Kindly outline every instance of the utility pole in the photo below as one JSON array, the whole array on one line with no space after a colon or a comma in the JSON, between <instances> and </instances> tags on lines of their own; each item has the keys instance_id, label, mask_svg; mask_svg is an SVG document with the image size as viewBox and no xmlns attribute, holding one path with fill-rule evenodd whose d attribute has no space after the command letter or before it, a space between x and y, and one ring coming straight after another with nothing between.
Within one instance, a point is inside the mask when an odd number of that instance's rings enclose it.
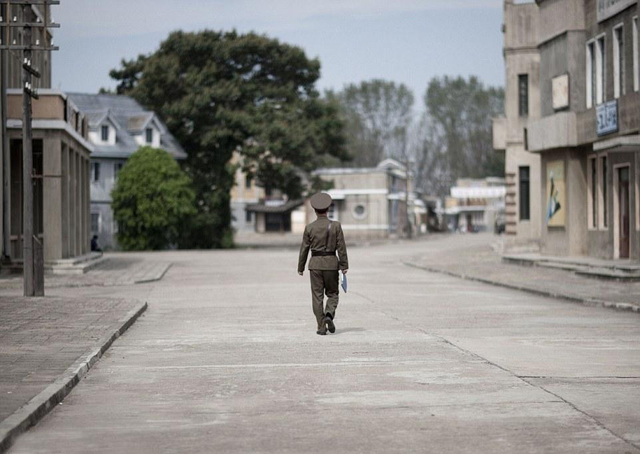
<instances>
[{"instance_id":1,"label":"utility pole","mask_svg":"<svg viewBox=\"0 0 640 454\"><path fill-rule=\"evenodd\" d=\"M44 296L44 267L43 246L40 240L34 233L34 204L33 197L34 177L32 143L32 98L38 99L38 94L32 82L33 77L40 78L40 72L32 66L32 52L41 51L58 50L48 42L48 29L60 26L51 22L49 18L49 6L59 4L59 0L0 0L0 4L5 4L6 17L0 19L0 25L8 28L9 41L5 42L4 38L0 44L0 48L3 52L14 51L22 51L22 78L23 100L22 138L23 152L23 256L24 296ZM22 42L18 43L16 39L11 36L11 27L19 27L23 29ZM39 17L34 19L33 6L43 6L41 13L43 20ZM33 40L33 28L44 30L41 34L42 44L39 39ZM19 6L22 10L22 19L18 21L18 16L13 14L12 6Z\"/></svg>"}]
</instances>

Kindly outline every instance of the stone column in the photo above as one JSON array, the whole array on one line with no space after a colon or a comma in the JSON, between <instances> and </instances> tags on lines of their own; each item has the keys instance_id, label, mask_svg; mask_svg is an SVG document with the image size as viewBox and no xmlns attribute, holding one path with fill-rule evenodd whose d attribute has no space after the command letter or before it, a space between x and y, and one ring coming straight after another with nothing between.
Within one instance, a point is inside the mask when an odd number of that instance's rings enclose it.
<instances>
[{"instance_id":1,"label":"stone column","mask_svg":"<svg viewBox=\"0 0 640 454\"><path fill-rule=\"evenodd\" d=\"M44 237L44 261L58 260L63 257L63 240L62 235L63 229L62 214L63 210L62 171L62 145L59 137L43 139L43 215Z\"/></svg>"},{"instance_id":2,"label":"stone column","mask_svg":"<svg viewBox=\"0 0 640 454\"><path fill-rule=\"evenodd\" d=\"M76 153L74 149L70 148L69 151L69 221L67 226L67 230L69 239L69 257L72 257L76 255L76 245L75 224L77 207L76 196L77 177L76 166Z\"/></svg>"},{"instance_id":3,"label":"stone column","mask_svg":"<svg viewBox=\"0 0 640 454\"><path fill-rule=\"evenodd\" d=\"M61 226L62 258L69 258L69 239L68 230L69 208L69 159L69 150L66 143L62 141L61 146L61 199L62 197L61 215L62 221Z\"/></svg>"},{"instance_id":4,"label":"stone column","mask_svg":"<svg viewBox=\"0 0 640 454\"><path fill-rule=\"evenodd\" d=\"M81 157L79 152L76 152L76 157L76 213L74 230L76 239L76 243L75 254L77 256L81 255L82 245L81 231L82 211L82 200L81 196L82 184L82 178Z\"/></svg>"}]
</instances>

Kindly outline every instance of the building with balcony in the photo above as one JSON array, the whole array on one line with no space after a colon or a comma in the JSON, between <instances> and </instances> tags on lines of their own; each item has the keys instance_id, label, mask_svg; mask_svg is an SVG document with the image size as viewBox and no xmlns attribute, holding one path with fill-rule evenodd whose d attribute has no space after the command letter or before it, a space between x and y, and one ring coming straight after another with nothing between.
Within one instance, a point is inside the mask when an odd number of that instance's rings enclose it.
<instances>
[{"instance_id":1,"label":"building with balcony","mask_svg":"<svg viewBox=\"0 0 640 454\"><path fill-rule=\"evenodd\" d=\"M505 211L505 249L527 247L538 249L541 235L541 203L540 156L529 152L525 149L526 133L529 122L540 119L540 57L537 45L539 40L538 7L534 2L516 4L511 0L504 2L504 47L503 51L506 72L505 87L505 116L494 120L494 149L505 151L505 174L506 178Z\"/></svg>"},{"instance_id":2,"label":"building with balcony","mask_svg":"<svg viewBox=\"0 0 640 454\"><path fill-rule=\"evenodd\" d=\"M340 222L344 231L352 238L372 239L406 235L408 221L413 233L426 231L426 205L410 190L410 175L402 164L392 159L386 159L373 168L329 168L316 170L313 174L332 184L333 188L327 191L332 196L334 202L329 211L329 217ZM316 218L312 209L307 205L307 218L309 222Z\"/></svg>"},{"instance_id":3,"label":"building with balcony","mask_svg":"<svg viewBox=\"0 0 640 454\"><path fill-rule=\"evenodd\" d=\"M638 24L638 0L599 1L595 0L537 0L535 4L526 5L537 18L537 48L539 55L539 118L531 118L522 126L525 150L540 157L540 252L557 255L584 255L604 259L640 259L640 122Z\"/></svg>"}]
</instances>

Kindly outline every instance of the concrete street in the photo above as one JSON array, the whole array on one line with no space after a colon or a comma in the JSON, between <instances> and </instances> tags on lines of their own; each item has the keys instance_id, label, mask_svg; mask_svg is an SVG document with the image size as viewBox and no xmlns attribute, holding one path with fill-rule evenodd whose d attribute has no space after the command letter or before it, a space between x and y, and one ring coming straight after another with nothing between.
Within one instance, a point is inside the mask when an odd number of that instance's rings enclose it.
<instances>
[{"instance_id":1,"label":"concrete street","mask_svg":"<svg viewBox=\"0 0 640 454\"><path fill-rule=\"evenodd\" d=\"M403 265L402 260L439 247L437 240L424 240L350 249L349 294L341 294L334 335L316 336L307 272L303 278L296 274L297 250L284 249L157 253L157 258L174 263L160 282L134 286L49 289L50 296L86 294L97 297L130 297L149 302L149 309L111 348L57 409L17 440L10 453L112 453L316 452L587 453L640 453L640 314L587 306L436 274ZM486 241L487 237L469 237L464 241Z\"/></svg>"}]
</instances>

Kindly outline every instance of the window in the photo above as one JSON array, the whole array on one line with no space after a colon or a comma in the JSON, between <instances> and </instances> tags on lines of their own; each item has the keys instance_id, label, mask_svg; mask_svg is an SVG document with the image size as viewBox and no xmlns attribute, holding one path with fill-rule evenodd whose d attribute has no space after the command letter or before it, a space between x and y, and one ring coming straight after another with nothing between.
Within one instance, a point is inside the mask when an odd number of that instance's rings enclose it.
<instances>
[{"instance_id":1,"label":"window","mask_svg":"<svg viewBox=\"0 0 640 454\"><path fill-rule=\"evenodd\" d=\"M640 80L638 56L639 49L638 48L638 18L637 16L633 18L633 41L632 45L633 49L633 87L634 91L640 91Z\"/></svg>"},{"instance_id":2,"label":"window","mask_svg":"<svg viewBox=\"0 0 640 454\"><path fill-rule=\"evenodd\" d=\"M105 125L101 126L101 140L104 142L108 142L109 138L109 127L108 125Z\"/></svg>"},{"instance_id":3,"label":"window","mask_svg":"<svg viewBox=\"0 0 640 454\"><path fill-rule=\"evenodd\" d=\"M338 217L338 213L337 208L335 203L336 202L332 203L328 210L327 214L328 218L332 220L339 221Z\"/></svg>"},{"instance_id":4,"label":"window","mask_svg":"<svg viewBox=\"0 0 640 454\"><path fill-rule=\"evenodd\" d=\"M124 165L124 163L119 162L114 164L114 179L115 181L118 177L119 172L120 172Z\"/></svg>"},{"instance_id":5,"label":"window","mask_svg":"<svg viewBox=\"0 0 640 454\"><path fill-rule=\"evenodd\" d=\"M523 117L528 116L528 74L522 74L518 76L518 90L519 112L519 116Z\"/></svg>"},{"instance_id":6,"label":"window","mask_svg":"<svg viewBox=\"0 0 640 454\"><path fill-rule=\"evenodd\" d=\"M252 183L252 178L250 175L246 175L248 176L245 176L245 188L247 189L251 189Z\"/></svg>"},{"instance_id":7,"label":"window","mask_svg":"<svg viewBox=\"0 0 640 454\"><path fill-rule=\"evenodd\" d=\"M604 102L605 98L605 70L605 37L601 35L596 41L596 104L600 104Z\"/></svg>"},{"instance_id":8,"label":"window","mask_svg":"<svg viewBox=\"0 0 640 454\"><path fill-rule=\"evenodd\" d=\"M596 103L596 81L597 77L596 72L596 48L595 41L592 41L587 44L586 61L586 108L592 108Z\"/></svg>"},{"instance_id":9,"label":"window","mask_svg":"<svg viewBox=\"0 0 640 454\"><path fill-rule=\"evenodd\" d=\"M588 201L589 205L589 227L594 229L597 228L597 161L597 157L592 157L588 159L589 185L589 197Z\"/></svg>"},{"instance_id":10,"label":"window","mask_svg":"<svg viewBox=\"0 0 640 454\"><path fill-rule=\"evenodd\" d=\"M602 219L601 223L602 227L607 228L608 224L607 201L608 184L607 179L607 156L601 157L601 200L602 212Z\"/></svg>"},{"instance_id":11,"label":"window","mask_svg":"<svg viewBox=\"0 0 640 454\"><path fill-rule=\"evenodd\" d=\"M91 231L94 235L95 234L99 233L100 219L100 213L91 213Z\"/></svg>"},{"instance_id":12,"label":"window","mask_svg":"<svg viewBox=\"0 0 640 454\"><path fill-rule=\"evenodd\" d=\"M91 164L92 168L91 172L92 174L92 181L94 182L98 182L100 178L100 163L95 162Z\"/></svg>"},{"instance_id":13,"label":"window","mask_svg":"<svg viewBox=\"0 0 640 454\"><path fill-rule=\"evenodd\" d=\"M624 39L623 26L619 25L613 29L614 47L613 45L614 73L614 98L618 98L625 93L624 86Z\"/></svg>"},{"instance_id":14,"label":"window","mask_svg":"<svg viewBox=\"0 0 640 454\"><path fill-rule=\"evenodd\" d=\"M245 214L245 219L246 223L251 223L253 218L252 217L252 212L248 211L246 211Z\"/></svg>"},{"instance_id":15,"label":"window","mask_svg":"<svg viewBox=\"0 0 640 454\"><path fill-rule=\"evenodd\" d=\"M519 168L519 210L520 220L530 220L530 166L523 166Z\"/></svg>"},{"instance_id":16,"label":"window","mask_svg":"<svg viewBox=\"0 0 640 454\"><path fill-rule=\"evenodd\" d=\"M359 204L354 207L353 211L353 215L355 219L364 219L366 216L366 209L364 205L360 204Z\"/></svg>"},{"instance_id":17,"label":"window","mask_svg":"<svg viewBox=\"0 0 640 454\"><path fill-rule=\"evenodd\" d=\"M151 128L146 128L145 132L146 136L146 142L147 144L151 144L153 141L153 129Z\"/></svg>"}]
</instances>

